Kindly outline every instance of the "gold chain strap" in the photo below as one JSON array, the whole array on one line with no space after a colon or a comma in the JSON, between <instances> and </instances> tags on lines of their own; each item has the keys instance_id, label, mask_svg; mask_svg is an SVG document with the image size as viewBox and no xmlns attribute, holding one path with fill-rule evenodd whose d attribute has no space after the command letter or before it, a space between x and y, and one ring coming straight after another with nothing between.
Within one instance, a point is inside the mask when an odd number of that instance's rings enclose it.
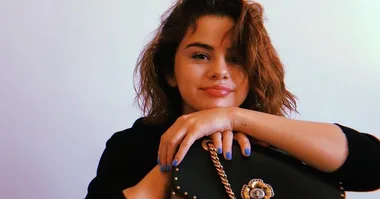
<instances>
[{"instance_id":1,"label":"gold chain strap","mask_svg":"<svg viewBox=\"0 0 380 199\"><path fill-rule=\"evenodd\" d=\"M235 195L232 190L231 186L227 178L227 176L219 160L218 156L217 151L212 141L213 140L204 139L202 145L204 149L209 151L212 161L215 167L223 185L230 199L236 199Z\"/></svg>"}]
</instances>

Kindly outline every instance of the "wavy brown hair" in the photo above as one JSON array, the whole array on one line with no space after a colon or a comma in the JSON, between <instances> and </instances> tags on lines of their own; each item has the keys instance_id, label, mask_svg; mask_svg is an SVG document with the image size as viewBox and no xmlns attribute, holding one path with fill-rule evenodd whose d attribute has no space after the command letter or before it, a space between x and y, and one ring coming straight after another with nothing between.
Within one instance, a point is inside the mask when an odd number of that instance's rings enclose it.
<instances>
[{"instance_id":1,"label":"wavy brown hair","mask_svg":"<svg viewBox=\"0 0 380 199\"><path fill-rule=\"evenodd\" d=\"M174 60L176 51L185 34L189 27L195 27L197 18L207 15L225 16L230 17L235 21L235 25L232 31L232 45L238 50L244 61L243 66L248 74L250 86L250 90L248 95L241 107L280 116L284 116L292 111L296 111L296 97L286 89L284 81L284 68L275 49L272 44L268 32L264 26L263 13L263 8L259 3L245 0L178 0L162 17L161 24L155 33L154 38L146 46L140 55L135 71L135 75L140 75L134 80L138 79L140 81L134 87L137 94L136 99L145 116L145 122L162 123L175 118L181 115L181 97L177 88L170 87L167 82L167 77L172 77L174 74Z\"/></svg>"}]
</instances>

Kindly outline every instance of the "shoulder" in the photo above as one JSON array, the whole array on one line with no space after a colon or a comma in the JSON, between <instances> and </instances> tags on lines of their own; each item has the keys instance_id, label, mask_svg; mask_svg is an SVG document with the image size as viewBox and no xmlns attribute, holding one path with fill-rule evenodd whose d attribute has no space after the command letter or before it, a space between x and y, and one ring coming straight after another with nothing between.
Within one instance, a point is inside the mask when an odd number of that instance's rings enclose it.
<instances>
[{"instance_id":1,"label":"shoulder","mask_svg":"<svg viewBox=\"0 0 380 199\"><path fill-rule=\"evenodd\" d=\"M112 145L117 145L121 143L124 145L130 144L133 145L139 144L139 142L151 142L155 140L159 140L161 136L166 130L164 126L156 125L149 125L145 123L144 122L144 117L140 117L134 122L132 126L128 128L114 133L111 137L107 142L106 144L107 146Z\"/></svg>"}]
</instances>

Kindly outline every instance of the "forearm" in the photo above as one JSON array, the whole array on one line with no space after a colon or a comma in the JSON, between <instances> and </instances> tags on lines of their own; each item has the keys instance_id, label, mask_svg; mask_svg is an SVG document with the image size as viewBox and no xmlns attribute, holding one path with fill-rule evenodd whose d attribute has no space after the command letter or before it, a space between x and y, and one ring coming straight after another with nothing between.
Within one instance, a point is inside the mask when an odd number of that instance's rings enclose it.
<instances>
[{"instance_id":1,"label":"forearm","mask_svg":"<svg viewBox=\"0 0 380 199\"><path fill-rule=\"evenodd\" d=\"M154 199L159 199L166 198L170 190L171 178L171 173L169 172L161 172L159 168L159 166L155 166L136 186L123 190L123 194L127 199L131 198L132 199L143 199L147 198Z\"/></svg>"},{"instance_id":2,"label":"forearm","mask_svg":"<svg viewBox=\"0 0 380 199\"><path fill-rule=\"evenodd\" d=\"M309 165L314 167L322 171L330 172L336 170L345 162L348 152L347 139L339 127L333 124L302 121L295 120L249 110L238 108L233 111L234 121L234 130L238 130L267 143L288 153Z\"/></svg>"}]
</instances>

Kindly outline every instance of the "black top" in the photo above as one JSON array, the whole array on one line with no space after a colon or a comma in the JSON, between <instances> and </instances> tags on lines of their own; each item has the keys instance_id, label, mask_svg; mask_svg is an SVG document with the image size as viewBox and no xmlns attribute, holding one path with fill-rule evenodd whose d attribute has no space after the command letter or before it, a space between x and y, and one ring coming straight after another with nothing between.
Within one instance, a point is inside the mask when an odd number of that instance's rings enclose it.
<instances>
[{"instance_id":1,"label":"black top","mask_svg":"<svg viewBox=\"0 0 380 199\"><path fill-rule=\"evenodd\" d=\"M107 142L99 163L96 177L89 183L86 199L126 199L121 192L125 189L135 185L148 174L151 169L156 166L158 148L161 136L167 129L170 125L154 126L149 126L144 124L141 117L135 122L131 128L115 133ZM337 124L342 130L348 139L349 154L344 164L336 171L328 174L333 178L342 183L346 191L372 191L380 188L380 141L370 134L362 133L348 127Z\"/></svg>"}]
</instances>

